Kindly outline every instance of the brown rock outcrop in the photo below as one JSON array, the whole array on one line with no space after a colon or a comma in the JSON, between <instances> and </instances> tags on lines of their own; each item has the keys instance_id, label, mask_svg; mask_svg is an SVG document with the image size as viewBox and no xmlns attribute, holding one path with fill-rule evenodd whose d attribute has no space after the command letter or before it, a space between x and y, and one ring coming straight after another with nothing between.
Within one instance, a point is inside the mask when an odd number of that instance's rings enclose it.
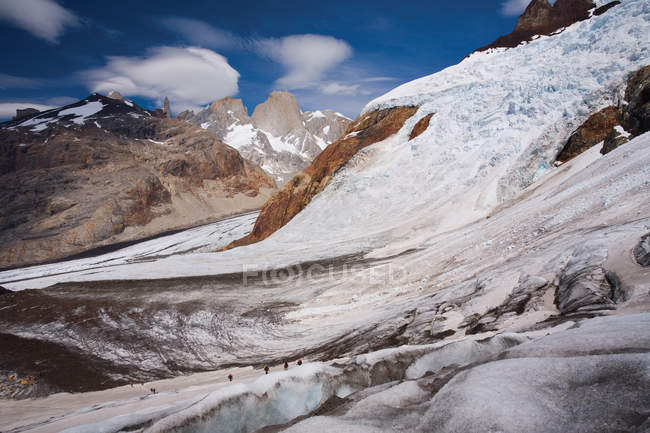
<instances>
[{"instance_id":1,"label":"brown rock outcrop","mask_svg":"<svg viewBox=\"0 0 650 433\"><path fill-rule=\"evenodd\" d=\"M412 140L422 134L429 126L430 120L435 113L430 113L418 121L411 132L409 137L409 141Z\"/></svg>"},{"instance_id":2,"label":"brown rock outcrop","mask_svg":"<svg viewBox=\"0 0 650 433\"><path fill-rule=\"evenodd\" d=\"M625 93L626 104L622 104L619 108L612 106L607 107L589 117L577 130L572 133L569 139L555 160L562 162L568 161L598 143L603 142L601 153L606 154L628 142L631 137L635 137L650 130L650 66L646 66L633 73L628 80Z\"/></svg>"},{"instance_id":3,"label":"brown rock outcrop","mask_svg":"<svg viewBox=\"0 0 650 433\"><path fill-rule=\"evenodd\" d=\"M78 103L39 115L27 121L13 121L0 125L0 228L0 268L19 266L58 259L101 246L148 237L163 232L193 226L229 215L259 208L276 188L274 182L263 170L217 139L214 134L180 120L158 117L130 102L93 95ZM59 111L71 112L90 103L103 109L84 119L58 115Z\"/></svg>"},{"instance_id":4,"label":"brown rock outcrop","mask_svg":"<svg viewBox=\"0 0 650 433\"><path fill-rule=\"evenodd\" d=\"M604 141L613 130L615 126L620 125L620 111L615 107L609 106L605 108L589 117L571 136L562 150L557 156L557 160L561 162L565 162L573 158L593 146Z\"/></svg>"},{"instance_id":5,"label":"brown rock outcrop","mask_svg":"<svg viewBox=\"0 0 650 433\"><path fill-rule=\"evenodd\" d=\"M226 249L246 245L257 242L266 238L286 224L297 214L308 205L311 200L328 185L335 173L361 149L370 145L381 141L398 132L406 120L416 113L418 107L411 106L403 106L373 111L360 115L352 124L344 137L328 146L324 151L315 158L311 165L297 175L265 204L252 231L249 235L230 244Z\"/></svg>"},{"instance_id":6,"label":"brown rock outcrop","mask_svg":"<svg viewBox=\"0 0 650 433\"><path fill-rule=\"evenodd\" d=\"M546 0L532 0L524 12L519 18L516 26L512 33L500 37L490 44L480 48L476 51L485 51L492 48L504 47L509 48L518 46L522 42L530 41L535 35L550 35L577 22L587 20L590 16L589 11L596 7L592 0L557 0L553 6ZM598 14L602 14L620 2L615 1L598 8Z\"/></svg>"}]
</instances>

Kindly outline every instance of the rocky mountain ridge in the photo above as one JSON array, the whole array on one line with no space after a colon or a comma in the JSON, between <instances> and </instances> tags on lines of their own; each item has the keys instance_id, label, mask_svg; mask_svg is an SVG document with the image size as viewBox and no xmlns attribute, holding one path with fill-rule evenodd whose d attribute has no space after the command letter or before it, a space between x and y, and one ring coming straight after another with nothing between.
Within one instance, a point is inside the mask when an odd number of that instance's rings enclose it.
<instances>
[{"instance_id":1,"label":"rocky mountain ridge","mask_svg":"<svg viewBox=\"0 0 650 433\"><path fill-rule=\"evenodd\" d=\"M186 111L179 114L178 118L188 121L216 134L218 138L227 144L239 150L244 157L258 164L276 179L280 186L309 164L323 149L343 135L351 121L341 114L330 110L307 112L301 112L297 101L291 93L277 91L272 93L266 101L256 106L251 117L241 100L228 97L215 102L205 109L197 113Z\"/></svg>"},{"instance_id":2,"label":"rocky mountain ridge","mask_svg":"<svg viewBox=\"0 0 650 433\"><path fill-rule=\"evenodd\" d=\"M476 51L485 51L489 49L502 47L509 48L515 47L521 43L529 41L534 37L551 35L577 22L585 20L591 17L600 15L620 3L620 1L610 1L600 6L592 0L558 0L552 5L546 0L532 0L524 12L519 18L516 26L512 33L500 37L490 44L480 48Z\"/></svg>"},{"instance_id":3,"label":"rocky mountain ridge","mask_svg":"<svg viewBox=\"0 0 650 433\"><path fill-rule=\"evenodd\" d=\"M0 211L0 267L23 265L61 258L103 245L146 237L170 230L188 227L259 207L275 188L274 182L255 164L245 159L234 149L221 142L211 133L182 121L155 114L116 94L110 98L95 94L77 103L3 123L0 127L0 185L2 202L6 204Z\"/></svg>"}]
</instances>

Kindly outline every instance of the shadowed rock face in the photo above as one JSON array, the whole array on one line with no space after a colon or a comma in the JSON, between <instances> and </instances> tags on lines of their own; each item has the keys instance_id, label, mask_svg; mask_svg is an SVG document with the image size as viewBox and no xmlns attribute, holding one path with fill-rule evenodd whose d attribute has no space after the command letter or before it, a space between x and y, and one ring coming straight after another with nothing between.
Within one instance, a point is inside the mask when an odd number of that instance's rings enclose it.
<instances>
[{"instance_id":1,"label":"shadowed rock face","mask_svg":"<svg viewBox=\"0 0 650 433\"><path fill-rule=\"evenodd\" d=\"M348 130L348 134L328 147L320 154L316 158L311 165L297 175L280 191L273 196L265 205L257 221L253 230L248 236L230 244L226 249L258 242L266 238L286 224L297 214L308 205L311 200L329 184L335 172L354 156L360 149L381 141L398 132L406 120L412 116L417 111L418 107L394 107L363 114L357 118Z\"/></svg>"},{"instance_id":2,"label":"shadowed rock face","mask_svg":"<svg viewBox=\"0 0 650 433\"><path fill-rule=\"evenodd\" d=\"M557 157L557 161L565 162L582 153L593 146L603 142L601 153L605 154L628 142L630 137L638 136L650 130L650 66L645 66L630 76L628 80L625 95L626 104L619 107L609 106L590 116L577 130L572 133L567 142Z\"/></svg>"},{"instance_id":3,"label":"shadowed rock face","mask_svg":"<svg viewBox=\"0 0 650 433\"><path fill-rule=\"evenodd\" d=\"M517 25L512 33L500 37L490 44L480 48L476 51L485 51L492 48L504 47L509 48L515 47L521 43L532 39L536 35L550 35L558 30L589 18L589 11L596 7L591 0L557 0L553 6L546 0L533 0L519 19ZM613 2L600 8L598 15L603 13L620 2Z\"/></svg>"},{"instance_id":4,"label":"shadowed rock face","mask_svg":"<svg viewBox=\"0 0 650 433\"><path fill-rule=\"evenodd\" d=\"M633 136L637 136L650 130L650 65L642 68L633 75L628 82L625 94L625 98L628 103L623 114L623 123L625 127Z\"/></svg>"},{"instance_id":5,"label":"shadowed rock face","mask_svg":"<svg viewBox=\"0 0 650 433\"><path fill-rule=\"evenodd\" d=\"M643 236L641 240L635 249L634 254L637 262L642 266L646 267L650 267L650 234L646 234L648 235Z\"/></svg>"},{"instance_id":6,"label":"shadowed rock face","mask_svg":"<svg viewBox=\"0 0 650 433\"><path fill-rule=\"evenodd\" d=\"M5 204L0 211L0 268L30 264L57 259L103 245L146 237L165 231L186 227L233 213L259 207L268 197L268 192L260 194L261 190L274 189L274 182L258 167L218 140L213 134L179 120L159 117L116 95L110 98L95 94L75 104L0 125L0 200ZM98 111L84 116L93 109Z\"/></svg>"},{"instance_id":7,"label":"shadowed rock face","mask_svg":"<svg viewBox=\"0 0 650 433\"><path fill-rule=\"evenodd\" d=\"M572 134L567 143L556 159L559 161L565 162L584 152L591 147L599 143L604 141L613 130L615 126L620 125L620 111L615 107L609 106L592 115Z\"/></svg>"}]
</instances>

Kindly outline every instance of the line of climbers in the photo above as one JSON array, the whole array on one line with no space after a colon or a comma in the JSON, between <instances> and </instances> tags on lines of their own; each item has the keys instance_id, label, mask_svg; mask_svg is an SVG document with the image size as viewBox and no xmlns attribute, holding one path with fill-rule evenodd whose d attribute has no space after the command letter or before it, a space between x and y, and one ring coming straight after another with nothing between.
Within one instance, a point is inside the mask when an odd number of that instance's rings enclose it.
<instances>
[{"instance_id":1,"label":"line of climbers","mask_svg":"<svg viewBox=\"0 0 650 433\"><path fill-rule=\"evenodd\" d=\"M267 374L268 374L270 370L269 366L268 365L264 365L263 369L266 375ZM230 382L232 382L234 377L230 372L227 377ZM289 364L286 360L284 363L284 369L287 370L288 370L289 366ZM296 363L299 366L301 366L303 362L302 361L300 358Z\"/></svg>"}]
</instances>

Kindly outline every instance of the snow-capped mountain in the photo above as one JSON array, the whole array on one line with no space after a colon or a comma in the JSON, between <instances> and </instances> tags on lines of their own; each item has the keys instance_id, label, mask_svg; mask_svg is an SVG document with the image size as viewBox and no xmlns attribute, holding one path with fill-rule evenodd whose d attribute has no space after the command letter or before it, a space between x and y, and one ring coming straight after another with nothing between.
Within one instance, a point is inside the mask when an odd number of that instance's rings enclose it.
<instances>
[{"instance_id":1,"label":"snow-capped mountain","mask_svg":"<svg viewBox=\"0 0 650 433\"><path fill-rule=\"evenodd\" d=\"M342 136L350 122L344 115L328 110L301 113L297 100L291 93L277 91L272 93L266 101L258 105L250 117L241 99L226 98L216 101L205 109L197 113L186 111L179 114L178 118L191 122L215 133L219 139L238 150L246 158L255 162L275 178L279 185L283 185L297 173L304 168L328 145Z\"/></svg>"}]
</instances>

